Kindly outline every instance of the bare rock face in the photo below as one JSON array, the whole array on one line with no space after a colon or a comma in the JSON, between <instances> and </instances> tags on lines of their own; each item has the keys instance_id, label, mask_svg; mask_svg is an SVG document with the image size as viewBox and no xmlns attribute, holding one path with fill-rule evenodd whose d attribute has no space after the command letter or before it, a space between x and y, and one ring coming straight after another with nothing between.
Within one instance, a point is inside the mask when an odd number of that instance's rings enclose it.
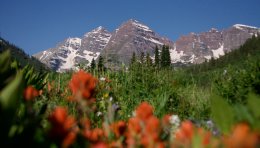
<instances>
[{"instance_id":1,"label":"bare rock face","mask_svg":"<svg viewBox=\"0 0 260 148\"><path fill-rule=\"evenodd\" d=\"M252 37L253 35L257 35L257 33L260 33L260 32L259 28L254 27L240 24L237 24L227 29L223 30L224 51L230 52L228 51L232 51L230 50L237 48L243 44L247 39Z\"/></svg>"},{"instance_id":2,"label":"bare rock face","mask_svg":"<svg viewBox=\"0 0 260 148\"><path fill-rule=\"evenodd\" d=\"M176 41L176 45L175 50L182 53L182 56L179 57L179 59L173 59L173 63L179 62L186 63L201 63L212 58L218 58L228 52L232 51L232 50L237 48L242 45L245 41L255 35L257 36L260 32L259 28L244 25L238 24L237 24L229 28L218 32L218 30L213 28L207 32L203 32L198 34L192 33L188 35L184 36L182 36Z\"/></svg>"},{"instance_id":3,"label":"bare rock face","mask_svg":"<svg viewBox=\"0 0 260 148\"><path fill-rule=\"evenodd\" d=\"M154 54L154 50L157 45L159 47L165 44L170 46L173 47L173 42L166 38L161 37L158 35L147 26L135 20L130 20L122 24L112 35L109 42L101 54L102 55L107 59L108 64L128 64L132 55L133 52L140 56L141 52L148 53L152 56Z\"/></svg>"},{"instance_id":4,"label":"bare rock face","mask_svg":"<svg viewBox=\"0 0 260 148\"><path fill-rule=\"evenodd\" d=\"M168 45L170 49L171 60L173 64L190 64L201 63L213 58L218 58L226 53L241 46L246 40L254 35L256 36L260 34L260 28L245 25L237 24L229 28L220 31L214 28L213 28L206 32L197 33L189 33L191 34L181 36L175 43L166 37L161 37L147 26L135 20L131 19L121 25L121 26L112 33L108 32L105 28L99 27L87 33L81 38L69 38L60 43L54 48L49 49L33 55L35 57L52 69L58 71L64 71L74 69L79 64L89 65L92 59L96 59L101 55L105 60L106 66L111 67L119 66L122 64L128 65L134 51L138 57L142 53L140 52L149 53L153 58L156 45L160 48L163 45Z\"/></svg>"}]
</instances>

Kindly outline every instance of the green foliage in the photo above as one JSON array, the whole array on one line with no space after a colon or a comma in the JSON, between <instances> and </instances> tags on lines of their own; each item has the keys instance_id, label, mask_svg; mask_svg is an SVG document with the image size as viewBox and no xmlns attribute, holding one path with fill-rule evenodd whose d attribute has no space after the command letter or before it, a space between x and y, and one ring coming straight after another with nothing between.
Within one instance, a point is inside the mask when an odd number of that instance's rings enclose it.
<instances>
[{"instance_id":1,"label":"green foliage","mask_svg":"<svg viewBox=\"0 0 260 148\"><path fill-rule=\"evenodd\" d=\"M96 68L96 64L94 58L93 58L90 65L91 70L94 70Z\"/></svg>"},{"instance_id":2,"label":"green foliage","mask_svg":"<svg viewBox=\"0 0 260 148\"><path fill-rule=\"evenodd\" d=\"M260 117L260 112L258 104L260 103L260 97L254 94L250 94L247 96L247 100L246 104L248 105L239 104L235 104L231 105L227 103L227 101L222 98L218 96L212 96L211 99L211 116L213 120L218 126L224 134L226 134L230 132L235 124L235 123L239 123L243 122L247 123L252 127L255 129L260 130Z\"/></svg>"},{"instance_id":3,"label":"green foliage","mask_svg":"<svg viewBox=\"0 0 260 148\"><path fill-rule=\"evenodd\" d=\"M164 68L170 67L171 63L171 59L169 50L169 46L163 45L162 49L160 63L161 61L161 67Z\"/></svg>"},{"instance_id":4,"label":"green foliage","mask_svg":"<svg viewBox=\"0 0 260 148\"><path fill-rule=\"evenodd\" d=\"M132 65L136 63L136 53L134 51L132 54L131 61L130 65Z\"/></svg>"},{"instance_id":5,"label":"green foliage","mask_svg":"<svg viewBox=\"0 0 260 148\"><path fill-rule=\"evenodd\" d=\"M20 97L23 91L23 80L22 73L19 72L15 77L6 87L1 90L0 98L1 108L5 110L6 109L11 109L11 110L16 108L17 106L19 101L18 100Z\"/></svg>"},{"instance_id":6,"label":"green foliage","mask_svg":"<svg viewBox=\"0 0 260 148\"><path fill-rule=\"evenodd\" d=\"M104 64L104 60L102 56L100 56L98 60L98 70L100 71L104 71L105 70L104 67L105 69Z\"/></svg>"},{"instance_id":7,"label":"green foliage","mask_svg":"<svg viewBox=\"0 0 260 148\"><path fill-rule=\"evenodd\" d=\"M42 88L46 85L47 81L48 75L45 71L45 73L42 73L36 72L34 68L28 65L26 66L22 69L22 70L24 77L24 78L26 82L26 86L32 85L33 86L37 89L39 90L44 89Z\"/></svg>"},{"instance_id":8,"label":"green foliage","mask_svg":"<svg viewBox=\"0 0 260 148\"><path fill-rule=\"evenodd\" d=\"M14 61L18 61L19 63L18 67L23 67L29 64L30 65L34 67L36 71L42 72L43 71L50 71L50 69L38 60L32 56L27 55L22 49L12 44L0 37L0 40L3 42L0 42L0 53L8 50L11 54L11 60Z\"/></svg>"},{"instance_id":9,"label":"green foliage","mask_svg":"<svg viewBox=\"0 0 260 148\"><path fill-rule=\"evenodd\" d=\"M147 51L146 56L146 66L149 66L147 67L152 66L153 63L149 53Z\"/></svg>"},{"instance_id":10,"label":"green foliage","mask_svg":"<svg viewBox=\"0 0 260 148\"><path fill-rule=\"evenodd\" d=\"M212 96L211 99L211 105L212 117L213 121L217 124L223 133L226 134L230 132L231 128L234 123L234 114L232 109L228 104L226 101L221 98L217 96Z\"/></svg>"},{"instance_id":11,"label":"green foliage","mask_svg":"<svg viewBox=\"0 0 260 148\"><path fill-rule=\"evenodd\" d=\"M140 57L140 62L141 64L145 64L145 57L144 52L141 52Z\"/></svg>"},{"instance_id":12,"label":"green foliage","mask_svg":"<svg viewBox=\"0 0 260 148\"><path fill-rule=\"evenodd\" d=\"M160 56L159 49L156 45L155 50L155 62L154 60L155 67L159 68L160 66Z\"/></svg>"}]
</instances>

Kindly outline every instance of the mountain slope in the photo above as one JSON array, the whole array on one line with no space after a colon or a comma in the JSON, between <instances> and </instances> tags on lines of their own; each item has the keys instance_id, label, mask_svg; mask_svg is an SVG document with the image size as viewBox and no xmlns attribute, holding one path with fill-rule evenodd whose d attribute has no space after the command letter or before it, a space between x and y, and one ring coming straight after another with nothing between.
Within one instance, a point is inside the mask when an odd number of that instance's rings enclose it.
<instances>
[{"instance_id":1,"label":"mountain slope","mask_svg":"<svg viewBox=\"0 0 260 148\"><path fill-rule=\"evenodd\" d=\"M6 50L10 50L11 56L13 60L17 60L22 67L26 66L28 64L32 66L38 71L43 71L50 70L49 68L39 61L39 60L32 56L30 56L23 51L23 50L16 46L10 43L4 39L0 37L0 53Z\"/></svg>"},{"instance_id":2,"label":"mountain slope","mask_svg":"<svg viewBox=\"0 0 260 148\"><path fill-rule=\"evenodd\" d=\"M141 52L148 53L153 57L154 55L154 50L157 45L160 48L163 44L170 46L171 62L174 64L195 64L204 62L212 58L218 58L226 53L241 46L246 40L254 35L257 36L260 32L260 28L239 24L234 25L227 29L219 30L213 28L206 32L197 33L192 33L182 36L174 42L169 39L162 37L145 25L136 20L130 19L122 24L118 29L111 33L101 26L87 33L81 38L69 38L60 43L54 48L49 49L34 55L37 58L51 68L57 71L63 71L75 68L77 64L84 64L88 65L93 58L96 59L101 55L105 58L106 65L111 67L118 66L122 64L128 64L134 51L140 57Z\"/></svg>"},{"instance_id":3,"label":"mountain slope","mask_svg":"<svg viewBox=\"0 0 260 148\"><path fill-rule=\"evenodd\" d=\"M34 56L47 65L47 66L56 71L64 71L76 68L77 64L84 64L89 65L92 59L97 59L101 52L108 42L111 36L111 35L106 29L102 27L99 27L87 33L81 38L69 38L58 44L55 48L51 48L42 52L36 54L32 56Z\"/></svg>"},{"instance_id":4,"label":"mountain slope","mask_svg":"<svg viewBox=\"0 0 260 148\"><path fill-rule=\"evenodd\" d=\"M210 30L206 32L198 33L200 34L191 33L188 35L180 37L176 42L176 51L183 53L179 61L173 61L176 62L180 62L184 63L188 61L189 58L193 57L193 59L189 62L194 63L201 63L212 58L218 58L223 55L227 52L229 52L234 49L236 49L240 46L245 43L246 40L250 38L254 35L256 36L260 33L260 29L255 27L248 26L239 24L237 24L229 28L218 32L218 30L213 28Z\"/></svg>"},{"instance_id":5,"label":"mountain slope","mask_svg":"<svg viewBox=\"0 0 260 148\"><path fill-rule=\"evenodd\" d=\"M147 26L135 20L131 19L121 25L112 35L110 40L107 45L104 49L101 54L102 55L107 59L107 62L111 64L116 63L123 63L128 64L132 55L133 52L137 53L139 56L142 52L146 53L147 51L150 55L154 55L154 50L156 46L161 46L165 44L171 46L169 47L173 47L174 43L168 39L166 38L161 37L153 31Z\"/></svg>"}]
</instances>

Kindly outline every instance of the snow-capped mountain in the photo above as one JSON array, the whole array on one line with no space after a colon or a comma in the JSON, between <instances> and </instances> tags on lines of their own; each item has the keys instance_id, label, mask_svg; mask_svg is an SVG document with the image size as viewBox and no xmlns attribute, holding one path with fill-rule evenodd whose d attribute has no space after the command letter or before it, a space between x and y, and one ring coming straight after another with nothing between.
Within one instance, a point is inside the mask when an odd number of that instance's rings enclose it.
<instances>
[{"instance_id":1,"label":"snow-capped mountain","mask_svg":"<svg viewBox=\"0 0 260 148\"><path fill-rule=\"evenodd\" d=\"M245 43L246 40L254 35L256 36L260 33L260 29L256 27L249 26L245 25L237 24L229 28L224 30L220 31L214 28L210 29L209 31L196 34L195 33L191 33L188 35L182 36L175 42L175 46L173 50L171 50L171 55L173 64L174 63L201 63L212 58L218 58L228 52L239 47L240 46Z\"/></svg>"},{"instance_id":2,"label":"snow-capped mountain","mask_svg":"<svg viewBox=\"0 0 260 148\"><path fill-rule=\"evenodd\" d=\"M69 38L58 44L55 48L51 48L42 52L38 53L34 55L33 56L37 58L42 62L46 64L46 65L54 70L59 71L65 71L70 69L74 69L78 64L84 64L89 65L92 59L96 59L95 60L99 57L100 53L106 45L110 39L111 35L106 29L102 27L99 27L87 33L81 38Z\"/></svg>"},{"instance_id":3,"label":"snow-capped mountain","mask_svg":"<svg viewBox=\"0 0 260 148\"><path fill-rule=\"evenodd\" d=\"M233 25L232 27L220 31L214 28L213 28L206 32L197 33L192 33L182 36L174 42L165 37L161 37L146 25L135 20L131 19L122 24L118 29L111 33L101 26L87 33L81 38L69 38L60 43L55 47L33 55L49 67L57 71L63 71L74 68L79 64L89 64L92 59L97 59L101 54L105 59L107 66L114 66L123 64L128 64L134 51L138 56L142 52L146 53L147 52L152 56L154 56L154 50L157 45L159 48L163 45L167 45L170 47L170 51L172 63L178 64L201 63L212 58L218 58L228 52L241 46L246 40L254 35L257 36L260 32L260 28L239 24Z\"/></svg>"}]
</instances>

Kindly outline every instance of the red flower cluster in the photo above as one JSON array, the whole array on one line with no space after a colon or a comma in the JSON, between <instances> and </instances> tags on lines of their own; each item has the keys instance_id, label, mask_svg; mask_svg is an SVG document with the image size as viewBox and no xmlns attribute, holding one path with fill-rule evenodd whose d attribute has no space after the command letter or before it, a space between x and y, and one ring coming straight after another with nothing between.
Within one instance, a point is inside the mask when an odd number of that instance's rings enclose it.
<instances>
[{"instance_id":1,"label":"red flower cluster","mask_svg":"<svg viewBox=\"0 0 260 148\"><path fill-rule=\"evenodd\" d=\"M244 123L241 123L236 126L235 127L232 134L229 136L225 136L223 140L226 146L229 147L240 147L251 148L259 146L259 141L257 133L251 132L249 127L248 125Z\"/></svg>"},{"instance_id":2,"label":"red flower cluster","mask_svg":"<svg viewBox=\"0 0 260 148\"><path fill-rule=\"evenodd\" d=\"M33 99L41 94L41 91L39 91L32 86L31 85L27 87L24 91L24 99L27 101L33 100Z\"/></svg>"},{"instance_id":3,"label":"red flower cluster","mask_svg":"<svg viewBox=\"0 0 260 148\"><path fill-rule=\"evenodd\" d=\"M68 116L67 111L67 109L63 107L56 107L55 109L49 117L49 120L51 124L50 136L52 139L63 147L67 147L69 146L75 141L76 137L77 129L75 125L76 125L76 122L73 116Z\"/></svg>"},{"instance_id":4,"label":"red flower cluster","mask_svg":"<svg viewBox=\"0 0 260 148\"><path fill-rule=\"evenodd\" d=\"M154 116L153 113L153 107L146 102L143 102L137 107L136 112L136 117L130 118L128 124L128 131L126 135L127 139L126 144L130 147L136 147L140 146L147 147L164 147L164 143L160 140L159 135L161 130L160 123L159 119Z\"/></svg>"},{"instance_id":5,"label":"red flower cluster","mask_svg":"<svg viewBox=\"0 0 260 148\"><path fill-rule=\"evenodd\" d=\"M117 138L119 138L119 137L124 135L127 127L126 123L123 121L120 121L113 123L110 127Z\"/></svg>"},{"instance_id":6,"label":"red flower cluster","mask_svg":"<svg viewBox=\"0 0 260 148\"><path fill-rule=\"evenodd\" d=\"M71 99L74 100L78 100L82 99L89 100L94 99L93 97L95 92L96 82L97 84L97 79L92 76L91 74L87 73L82 70L78 71L80 72L75 73L72 77L71 82L70 80L69 86L71 90L73 95Z\"/></svg>"},{"instance_id":7,"label":"red flower cluster","mask_svg":"<svg viewBox=\"0 0 260 148\"><path fill-rule=\"evenodd\" d=\"M49 120L52 126L50 133L51 138L59 144L58 146L65 147L71 146L74 142L78 133L83 136L90 147L106 148L107 147L156 147L160 148L169 147L192 147L194 146L203 147L256 147L259 143L259 138L257 133L251 132L249 126L245 124L238 124L230 136L225 136L219 140L211 136L210 132L203 129L195 127L190 121L186 121L182 122L180 127L174 132L170 130L167 133L169 137L165 139L161 139L161 135L164 131L164 127L171 127L170 119L171 115L165 115L161 121L153 115L153 107L146 102L142 102L136 109L136 116L129 119L128 122L118 121L109 125L104 123L102 128L91 127L91 123L89 119L85 118L85 120L79 119L81 124L77 124L73 117L67 115L67 108L57 107L49 117Z\"/></svg>"},{"instance_id":8,"label":"red flower cluster","mask_svg":"<svg viewBox=\"0 0 260 148\"><path fill-rule=\"evenodd\" d=\"M195 128L191 121L185 121L181 123L181 125L180 129L176 132L175 136L175 140L172 144L171 146L174 147L187 147L192 146L193 139L195 136L200 137L200 139L203 141L200 141L201 146L208 147L210 143L211 133L208 131L206 131L201 128Z\"/></svg>"}]
</instances>

